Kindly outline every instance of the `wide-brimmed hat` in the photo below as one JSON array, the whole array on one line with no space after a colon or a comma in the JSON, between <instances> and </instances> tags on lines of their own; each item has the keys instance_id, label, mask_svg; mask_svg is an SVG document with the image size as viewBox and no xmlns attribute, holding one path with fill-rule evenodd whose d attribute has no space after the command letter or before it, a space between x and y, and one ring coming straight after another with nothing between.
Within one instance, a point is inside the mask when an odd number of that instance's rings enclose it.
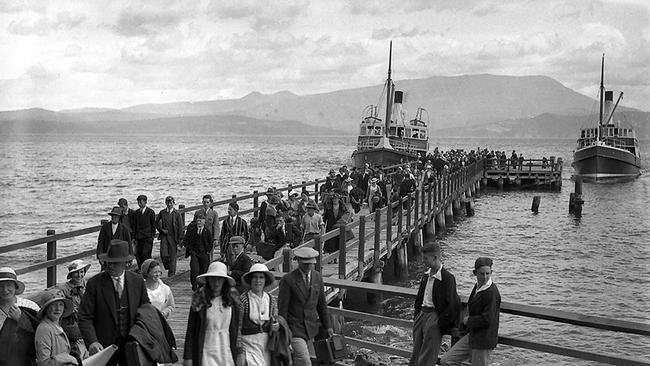
<instances>
[{"instance_id":1,"label":"wide-brimmed hat","mask_svg":"<svg viewBox=\"0 0 650 366\"><path fill-rule=\"evenodd\" d=\"M123 212L122 208L118 206L114 206L110 212L108 212L108 215L114 216L120 216L124 213Z\"/></svg>"},{"instance_id":2,"label":"wide-brimmed hat","mask_svg":"<svg viewBox=\"0 0 650 366\"><path fill-rule=\"evenodd\" d=\"M64 297L62 293L59 290L49 289L44 291L40 294L40 298L38 302L40 309L38 312L38 317L42 318L47 310L47 307L51 304L57 301L62 301L64 304L64 309L63 313L61 317L63 318L69 316L74 311L72 301Z\"/></svg>"},{"instance_id":3,"label":"wide-brimmed hat","mask_svg":"<svg viewBox=\"0 0 650 366\"><path fill-rule=\"evenodd\" d=\"M227 274L227 265L219 261L215 261L210 264L206 273L197 276L197 281L202 284L205 283L205 277L221 277L226 279L230 285L234 287L236 284L235 280Z\"/></svg>"},{"instance_id":4,"label":"wide-brimmed hat","mask_svg":"<svg viewBox=\"0 0 650 366\"><path fill-rule=\"evenodd\" d=\"M0 282L5 281L11 281L15 283L16 289L15 294L18 295L22 294L24 292L25 286L23 282L18 280L15 272L12 268L8 267L2 267L0 270Z\"/></svg>"},{"instance_id":5,"label":"wide-brimmed hat","mask_svg":"<svg viewBox=\"0 0 650 366\"><path fill-rule=\"evenodd\" d=\"M275 279L273 275L269 270L267 266L261 263L256 263L251 266L249 271L242 276L242 283L245 285L250 286L250 277L255 273L260 273L264 274L265 278L265 287L272 285L274 283Z\"/></svg>"},{"instance_id":6,"label":"wide-brimmed hat","mask_svg":"<svg viewBox=\"0 0 650 366\"><path fill-rule=\"evenodd\" d=\"M112 239L110 245L107 252L99 255L99 260L106 262L128 262L134 259L133 255L129 253L129 243L125 241L117 239Z\"/></svg>"},{"instance_id":7,"label":"wide-brimmed hat","mask_svg":"<svg viewBox=\"0 0 650 366\"><path fill-rule=\"evenodd\" d=\"M294 255L298 260L301 263L316 263L316 259L319 255L318 251L312 248L308 247L303 247L298 249L294 250Z\"/></svg>"},{"instance_id":8,"label":"wide-brimmed hat","mask_svg":"<svg viewBox=\"0 0 650 366\"><path fill-rule=\"evenodd\" d=\"M372 178L371 180L370 178L370 183L377 183L378 181L378 179L376 178Z\"/></svg>"},{"instance_id":9,"label":"wide-brimmed hat","mask_svg":"<svg viewBox=\"0 0 650 366\"><path fill-rule=\"evenodd\" d=\"M67 277L68 279L70 278L72 273L82 270L85 272L91 267L90 263L86 264L80 259L72 261L67 267L68 271Z\"/></svg>"},{"instance_id":10,"label":"wide-brimmed hat","mask_svg":"<svg viewBox=\"0 0 650 366\"><path fill-rule=\"evenodd\" d=\"M317 204L315 202L311 201L309 201L306 206L307 209L311 208L317 210L318 208Z\"/></svg>"}]
</instances>

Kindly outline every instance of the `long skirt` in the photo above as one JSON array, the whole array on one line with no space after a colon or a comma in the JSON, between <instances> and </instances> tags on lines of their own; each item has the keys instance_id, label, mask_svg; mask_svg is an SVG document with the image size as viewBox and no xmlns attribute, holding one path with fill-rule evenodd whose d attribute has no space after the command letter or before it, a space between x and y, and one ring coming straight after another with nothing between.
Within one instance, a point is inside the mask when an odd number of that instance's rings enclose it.
<instances>
[{"instance_id":1,"label":"long skirt","mask_svg":"<svg viewBox=\"0 0 650 366\"><path fill-rule=\"evenodd\" d=\"M269 335L266 332L249 335L241 335L242 347L246 358L247 366L265 366L270 364L270 353L267 347Z\"/></svg>"}]
</instances>

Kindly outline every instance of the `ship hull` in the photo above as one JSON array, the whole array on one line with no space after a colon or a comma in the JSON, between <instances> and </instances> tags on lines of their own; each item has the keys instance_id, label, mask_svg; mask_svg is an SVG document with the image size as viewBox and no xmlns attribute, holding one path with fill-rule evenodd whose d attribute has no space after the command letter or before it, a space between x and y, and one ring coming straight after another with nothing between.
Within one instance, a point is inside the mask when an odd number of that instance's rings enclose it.
<instances>
[{"instance_id":1,"label":"ship hull","mask_svg":"<svg viewBox=\"0 0 650 366\"><path fill-rule=\"evenodd\" d=\"M591 180L625 179L637 177L640 173L640 159L628 151L604 145L591 146L575 151L572 165L575 170L575 175Z\"/></svg>"},{"instance_id":2,"label":"ship hull","mask_svg":"<svg viewBox=\"0 0 650 366\"><path fill-rule=\"evenodd\" d=\"M395 165L417 160L418 156L406 152L385 148L376 148L372 149L356 150L351 157L354 159L354 165L357 167L363 167L366 162L372 166L388 166Z\"/></svg>"}]
</instances>

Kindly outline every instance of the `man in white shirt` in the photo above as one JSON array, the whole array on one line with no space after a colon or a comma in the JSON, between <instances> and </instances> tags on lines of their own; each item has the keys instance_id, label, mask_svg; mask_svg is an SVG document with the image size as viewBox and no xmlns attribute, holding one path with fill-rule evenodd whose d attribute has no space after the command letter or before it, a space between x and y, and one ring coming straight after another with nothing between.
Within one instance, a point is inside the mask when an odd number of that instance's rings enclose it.
<instances>
[{"instance_id":1,"label":"man in white shirt","mask_svg":"<svg viewBox=\"0 0 650 366\"><path fill-rule=\"evenodd\" d=\"M413 349L409 366L424 366L435 365L437 361L443 334L451 334L452 329L458 328L460 305L460 299L457 293L455 277L442 266L441 259L441 250L439 244L431 240L424 244L422 251L423 260L429 269L424 272L415 301L414 309Z\"/></svg>"}]
</instances>

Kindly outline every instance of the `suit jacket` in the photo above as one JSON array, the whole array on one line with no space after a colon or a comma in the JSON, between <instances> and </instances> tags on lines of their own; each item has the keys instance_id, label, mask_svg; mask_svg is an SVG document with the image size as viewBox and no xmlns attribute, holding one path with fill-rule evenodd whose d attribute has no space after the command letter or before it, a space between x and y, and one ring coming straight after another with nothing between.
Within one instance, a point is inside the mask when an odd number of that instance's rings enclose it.
<instances>
[{"instance_id":1,"label":"suit jacket","mask_svg":"<svg viewBox=\"0 0 650 366\"><path fill-rule=\"evenodd\" d=\"M110 221L102 225L99 233L96 254L98 259L100 254L106 253L110 245L111 239L118 239L126 241L130 243L131 238L128 229L123 225L119 223L116 230L115 235L113 235L112 230L112 222ZM129 245L129 253L133 255L131 245Z\"/></svg>"},{"instance_id":2,"label":"suit jacket","mask_svg":"<svg viewBox=\"0 0 650 366\"><path fill-rule=\"evenodd\" d=\"M220 238L219 227L219 217L217 213L212 207L207 210L201 208L195 212L194 216L194 220L196 220L196 216L197 212L201 211L205 213L205 226L208 230L212 236L211 240L215 240Z\"/></svg>"},{"instance_id":3,"label":"suit jacket","mask_svg":"<svg viewBox=\"0 0 650 366\"><path fill-rule=\"evenodd\" d=\"M126 215L122 215L119 220L119 222L125 226L129 233L132 240L134 237L134 225L133 219L134 221L134 215L135 211L133 209L129 208L128 207L127 213Z\"/></svg>"},{"instance_id":4,"label":"suit jacket","mask_svg":"<svg viewBox=\"0 0 650 366\"><path fill-rule=\"evenodd\" d=\"M192 222L187 228L186 234L183 240L183 244L186 249L186 258L192 255L207 255L211 253L213 249L213 244L212 235L206 227L204 227L200 235L198 233L198 227L196 223Z\"/></svg>"},{"instance_id":5,"label":"suit jacket","mask_svg":"<svg viewBox=\"0 0 650 366\"><path fill-rule=\"evenodd\" d=\"M324 287L321 274L315 271L311 271L311 286L307 287L299 268L284 276L279 283L278 306L279 315L286 319L293 336L309 340L313 339L319 333L319 321L325 329L331 328L324 291Z\"/></svg>"},{"instance_id":6,"label":"suit jacket","mask_svg":"<svg viewBox=\"0 0 650 366\"><path fill-rule=\"evenodd\" d=\"M443 334L450 334L451 328L457 328L459 324L460 306L460 299L457 293L455 277L443 267L441 271L442 282L434 278L433 293L433 303L438 315L438 326ZM426 273L422 279L420 285L415 301L414 308L415 306L414 318L420 313L424 297L424 293L429 277Z\"/></svg>"},{"instance_id":7,"label":"suit jacket","mask_svg":"<svg viewBox=\"0 0 650 366\"><path fill-rule=\"evenodd\" d=\"M237 216L234 221L234 223L231 223L231 218L229 217L223 220L221 229L220 238L220 244L222 248L228 245L228 242L232 236L242 236L247 244L248 243L249 235L248 226L246 221L242 217Z\"/></svg>"},{"instance_id":8,"label":"suit jacket","mask_svg":"<svg viewBox=\"0 0 650 366\"><path fill-rule=\"evenodd\" d=\"M184 226L183 220L179 212L175 208L170 214L166 209L162 209L159 213L156 219L156 226L160 234L160 238L167 237L166 239L174 242L178 244L182 241ZM163 229L167 230L167 234L164 234Z\"/></svg>"},{"instance_id":9,"label":"suit jacket","mask_svg":"<svg viewBox=\"0 0 650 366\"><path fill-rule=\"evenodd\" d=\"M469 344L471 349L493 349L497 346L501 297L496 284L492 283L490 287L480 292L476 293L477 288L475 284L468 301L468 320L466 325L469 330Z\"/></svg>"},{"instance_id":10,"label":"suit jacket","mask_svg":"<svg viewBox=\"0 0 650 366\"><path fill-rule=\"evenodd\" d=\"M107 272L102 272L88 280L86 291L82 299L79 311L79 326L83 339L88 347L94 342L98 342L104 347L113 344L118 344L121 337L119 332L116 308L116 295L112 279ZM137 311L141 305L150 303L144 281L142 277L130 271L126 271L124 277L125 282L123 295L128 297L129 329L135 323Z\"/></svg>"},{"instance_id":11,"label":"suit jacket","mask_svg":"<svg viewBox=\"0 0 650 366\"><path fill-rule=\"evenodd\" d=\"M277 225L272 228L269 236L268 241L277 245L276 250L281 247L285 244L289 244L293 248L300 244L302 237L302 232L297 226L292 223L285 223L284 230L277 229Z\"/></svg>"},{"instance_id":12,"label":"suit jacket","mask_svg":"<svg viewBox=\"0 0 650 366\"><path fill-rule=\"evenodd\" d=\"M235 260L234 262L230 261L231 263L229 267L231 273L231 277L236 281L238 289L241 291L241 278L243 274L247 273L250 269L252 265L252 259L245 253L241 253Z\"/></svg>"},{"instance_id":13,"label":"suit jacket","mask_svg":"<svg viewBox=\"0 0 650 366\"><path fill-rule=\"evenodd\" d=\"M132 227L134 234L134 239L138 240L143 239L152 239L155 237L156 229L156 222L155 224L156 215L154 211L149 207L145 207L144 214L141 209L135 210L132 216Z\"/></svg>"}]
</instances>

